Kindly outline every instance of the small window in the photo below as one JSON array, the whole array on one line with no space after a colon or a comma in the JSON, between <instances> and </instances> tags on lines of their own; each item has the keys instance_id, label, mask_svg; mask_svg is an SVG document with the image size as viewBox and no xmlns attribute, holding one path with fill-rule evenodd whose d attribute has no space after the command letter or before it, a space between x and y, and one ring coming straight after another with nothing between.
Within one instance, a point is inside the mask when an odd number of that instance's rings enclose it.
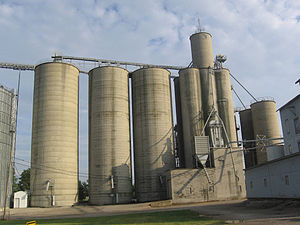
<instances>
[{"instance_id":1,"label":"small window","mask_svg":"<svg viewBox=\"0 0 300 225\"><path fill-rule=\"evenodd\" d=\"M250 186L251 190L253 187L253 183L254 182L250 181Z\"/></svg>"},{"instance_id":2,"label":"small window","mask_svg":"<svg viewBox=\"0 0 300 225\"><path fill-rule=\"evenodd\" d=\"M288 148L290 155L293 151L292 150L292 146L290 145L289 144Z\"/></svg>"},{"instance_id":3,"label":"small window","mask_svg":"<svg viewBox=\"0 0 300 225\"><path fill-rule=\"evenodd\" d=\"M285 125L287 132L287 134L290 134L290 127L289 126L288 119L285 120Z\"/></svg>"},{"instance_id":4,"label":"small window","mask_svg":"<svg viewBox=\"0 0 300 225\"><path fill-rule=\"evenodd\" d=\"M300 133L300 124L299 117L298 117L294 119L294 124L295 132L296 134Z\"/></svg>"},{"instance_id":5,"label":"small window","mask_svg":"<svg viewBox=\"0 0 300 225\"><path fill-rule=\"evenodd\" d=\"M285 184L288 185L289 185L289 176L287 174L285 177Z\"/></svg>"},{"instance_id":6,"label":"small window","mask_svg":"<svg viewBox=\"0 0 300 225\"><path fill-rule=\"evenodd\" d=\"M264 178L264 187L267 187L267 180L268 179Z\"/></svg>"}]
</instances>

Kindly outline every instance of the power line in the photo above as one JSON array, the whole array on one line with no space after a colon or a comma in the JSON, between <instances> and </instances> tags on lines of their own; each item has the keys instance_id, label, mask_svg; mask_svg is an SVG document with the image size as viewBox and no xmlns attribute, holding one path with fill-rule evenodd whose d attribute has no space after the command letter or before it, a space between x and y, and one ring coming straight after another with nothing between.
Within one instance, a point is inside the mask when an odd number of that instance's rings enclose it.
<instances>
[{"instance_id":1,"label":"power line","mask_svg":"<svg viewBox=\"0 0 300 225\"><path fill-rule=\"evenodd\" d=\"M38 166L34 166L26 165L24 164L19 162L15 162L16 164L26 166L29 168L31 168L30 167L34 169L47 171L50 172L55 172L53 173L68 175L73 176L77 175L77 172L70 171L61 169L59 169L52 167L40 164L35 164ZM80 172L78 173L80 177L85 177L102 178L106 178L107 176L102 175L98 175L87 173ZM30 162L22 159L16 158L16 160L21 161L26 163L31 164ZM123 178L128 178L128 176L118 176L116 177Z\"/></svg>"}]
</instances>

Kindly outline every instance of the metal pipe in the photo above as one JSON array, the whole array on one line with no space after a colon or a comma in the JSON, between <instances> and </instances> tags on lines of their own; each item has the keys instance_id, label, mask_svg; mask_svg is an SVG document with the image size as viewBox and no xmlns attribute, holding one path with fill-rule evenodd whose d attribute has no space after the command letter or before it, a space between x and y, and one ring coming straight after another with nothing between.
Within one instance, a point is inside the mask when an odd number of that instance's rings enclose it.
<instances>
[{"instance_id":1,"label":"metal pipe","mask_svg":"<svg viewBox=\"0 0 300 225\"><path fill-rule=\"evenodd\" d=\"M238 99L241 103L243 106L245 110L246 108L246 107L244 103L243 103L241 99L236 92L233 87L232 85L231 88L233 92L234 92Z\"/></svg>"},{"instance_id":2,"label":"metal pipe","mask_svg":"<svg viewBox=\"0 0 300 225\"><path fill-rule=\"evenodd\" d=\"M56 55L51 57L55 60L62 60L67 59L72 60L85 61L94 62L111 64L120 65L127 65L145 67L151 67L168 69L173 70L179 70L184 68L186 67L177 66L161 65L149 64L130 62L125 61L109 60L104 59L88 58L82 57L64 56L56 56Z\"/></svg>"},{"instance_id":3,"label":"metal pipe","mask_svg":"<svg viewBox=\"0 0 300 225\"><path fill-rule=\"evenodd\" d=\"M256 103L257 101L257 99L243 86L230 72L230 76L244 89L255 101Z\"/></svg>"}]
</instances>

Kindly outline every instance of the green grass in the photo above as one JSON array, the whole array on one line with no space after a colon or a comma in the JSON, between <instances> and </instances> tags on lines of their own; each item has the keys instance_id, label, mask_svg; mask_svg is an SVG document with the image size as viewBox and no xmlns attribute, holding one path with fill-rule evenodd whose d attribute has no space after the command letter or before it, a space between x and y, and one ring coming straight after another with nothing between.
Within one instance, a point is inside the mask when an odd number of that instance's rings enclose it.
<instances>
[{"instance_id":1,"label":"green grass","mask_svg":"<svg viewBox=\"0 0 300 225\"><path fill-rule=\"evenodd\" d=\"M177 224L184 225L193 224L210 225L225 224L224 222L200 216L195 212L187 210L182 210L180 211L166 211L162 212L142 213L122 215L84 218L60 219L37 219L37 225L42 224L52 224L75 225L81 225L85 224L89 225L94 224L144 224L149 225L153 224L160 225L158 224L165 225ZM10 220L12 221L0 221L1 225L5 225L26 224L29 220L16 221Z\"/></svg>"}]
</instances>

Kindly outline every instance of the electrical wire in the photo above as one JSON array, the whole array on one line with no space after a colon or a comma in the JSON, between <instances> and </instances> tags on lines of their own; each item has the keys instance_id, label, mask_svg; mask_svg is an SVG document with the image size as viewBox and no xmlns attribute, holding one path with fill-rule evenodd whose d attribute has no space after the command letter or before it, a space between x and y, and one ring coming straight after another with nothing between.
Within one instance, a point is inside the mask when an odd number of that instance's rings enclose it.
<instances>
[{"instance_id":1,"label":"electrical wire","mask_svg":"<svg viewBox=\"0 0 300 225\"><path fill-rule=\"evenodd\" d=\"M68 175L73 176L77 176L77 172L69 171L70 170L59 169L41 164L37 163L35 163L35 166L30 166L31 162L22 159L16 158L15 159L15 160L25 162L23 163L17 162L15 161L16 164L25 166L29 168L31 167L32 168L37 170L41 170L55 173L60 174ZM80 177L94 178L103 179L108 178L108 176L101 175L97 175L89 173L80 172L78 173ZM117 176L115 177L122 178L131 179L131 177L129 176ZM26 163L28 164L23 164Z\"/></svg>"}]
</instances>

